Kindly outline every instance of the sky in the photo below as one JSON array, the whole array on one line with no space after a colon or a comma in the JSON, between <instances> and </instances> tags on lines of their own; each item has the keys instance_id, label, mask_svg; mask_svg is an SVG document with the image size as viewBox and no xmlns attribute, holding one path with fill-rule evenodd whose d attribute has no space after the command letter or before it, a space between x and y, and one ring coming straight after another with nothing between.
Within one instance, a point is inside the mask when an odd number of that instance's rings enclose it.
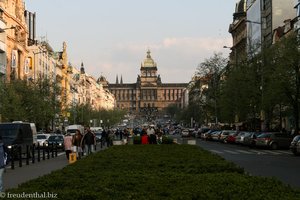
<instances>
[{"instance_id":1,"label":"sky","mask_svg":"<svg viewBox=\"0 0 300 200\"><path fill-rule=\"evenodd\" d=\"M97 79L101 75L105 76L110 83L115 83L117 75L122 77L124 83L135 83L140 70L141 64L146 57L146 53L149 48L152 57L156 63L163 83L188 83L196 71L198 65L219 52L223 53L223 57L228 57L230 50L222 46L232 46L232 37L228 32L229 24L232 23L236 0L154 0L150 1L144 0L50 0L25 0L25 8L32 12L36 12L37 39L46 38L55 51L61 51L63 42L67 42L67 50L69 62L75 67L79 69L82 61L84 63L85 71Z\"/></svg>"}]
</instances>

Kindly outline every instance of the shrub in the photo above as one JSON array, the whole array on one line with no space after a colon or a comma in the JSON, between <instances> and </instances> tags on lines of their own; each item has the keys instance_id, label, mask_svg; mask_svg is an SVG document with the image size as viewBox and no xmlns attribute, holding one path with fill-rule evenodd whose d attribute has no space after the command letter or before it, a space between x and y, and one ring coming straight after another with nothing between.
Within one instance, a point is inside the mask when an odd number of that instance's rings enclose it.
<instances>
[{"instance_id":1,"label":"shrub","mask_svg":"<svg viewBox=\"0 0 300 200\"><path fill-rule=\"evenodd\" d=\"M105 150L80 160L73 164L47 175L20 185L17 189L8 190L12 193L27 193L47 191L57 193L60 199L160 199L195 199L216 200L220 199L233 200L251 200L262 199L267 200L296 199L300 199L300 191L292 188L273 178L254 177L244 174L244 170L218 156L203 150L196 146L184 145L125 145L121 146L113 146Z\"/></svg>"}]
</instances>

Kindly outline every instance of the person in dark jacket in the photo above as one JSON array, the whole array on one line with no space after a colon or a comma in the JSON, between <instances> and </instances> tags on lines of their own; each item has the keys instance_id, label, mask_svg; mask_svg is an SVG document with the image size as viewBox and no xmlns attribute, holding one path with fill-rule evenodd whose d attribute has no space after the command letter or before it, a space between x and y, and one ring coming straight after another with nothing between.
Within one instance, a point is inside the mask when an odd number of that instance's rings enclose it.
<instances>
[{"instance_id":1,"label":"person in dark jacket","mask_svg":"<svg viewBox=\"0 0 300 200\"><path fill-rule=\"evenodd\" d=\"M85 151L88 156L90 154L95 151L93 150L95 149L94 145L96 145L96 138L94 134L95 133L92 133L89 127L87 127L87 131L83 137L81 142L81 146L85 145Z\"/></svg>"}]
</instances>

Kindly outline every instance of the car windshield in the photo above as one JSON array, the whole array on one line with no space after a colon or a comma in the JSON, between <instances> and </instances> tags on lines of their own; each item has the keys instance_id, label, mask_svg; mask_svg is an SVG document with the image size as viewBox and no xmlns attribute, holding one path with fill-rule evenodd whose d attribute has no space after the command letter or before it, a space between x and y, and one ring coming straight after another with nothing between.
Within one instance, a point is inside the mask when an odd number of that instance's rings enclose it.
<instances>
[{"instance_id":1,"label":"car windshield","mask_svg":"<svg viewBox=\"0 0 300 200\"><path fill-rule=\"evenodd\" d=\"M15 140L19 130L17 129L11 129L3 127L3 128L0 129L0 131L3 141L4 144L8 145L12 144L14 140Z\"/></svg>"},{"instance_id":2,"label":"car windshield","mask_svg":"<svg viewBox=\"0 0 300 200\"><path fill-rule=\"evenodd\" d=\"M37 139L42 139L40 140L44 139L47 139L46 135L37 135Z\"/></svg>"},{"instance_id":3,"label":"car windshield","mask_svg":"<svg viewBox=\"0 0 300 200\"><path fill-rule=\"evenodd\" d=\"M49 142L54 141L63 141L63 137L61 136L50 136L48 139Z\"/></svg>"}]
</instances>

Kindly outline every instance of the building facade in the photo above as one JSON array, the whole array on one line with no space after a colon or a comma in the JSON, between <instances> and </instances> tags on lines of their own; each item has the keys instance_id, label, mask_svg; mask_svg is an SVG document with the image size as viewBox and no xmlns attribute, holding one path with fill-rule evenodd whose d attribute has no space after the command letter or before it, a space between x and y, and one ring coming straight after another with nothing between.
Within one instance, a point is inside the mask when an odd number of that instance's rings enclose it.
<instances>
[{"instance_id":1,"label":"building facade","mask_svg":"<svg viewBox=\"0 0 300 200\"><path fill-rule=\"evenodd\" d=\"M109 89L116 99L116 107L120 109L124 109L129 111L133 113L146 112L158 112L171 105L175 105L180 108L187 106L188 93L187 90L188 83L162 83L160 75L156 72L158 71L157 65L151 57L151 53L148 49L147 56L141 64L140 71L140 75L138 75L136 83L123 83L122 77L120 82L117 80L115 84L111 84L106 81L104 77L101 77L97 80L102 83L104 87Z\"/></svg>"},{"instance_id":2,"label":"building facade","mask_svg":"<svg viewBox=\"0 0 300 200\"><path fill-rule=\"evenodd\" d=\"M286 20L293 20L297 14L297 10L294 8L297 1L295 0L284 0L286 1L278 0L247 0L247 41L248 53L255 54L260 52L262 47L266 48L270 47L273 43L274 34L274 30L284 25Z\"/></svg>"},{"instance_id":3,"label":"building facade","mask_svg":"<svg viewBox=\"0 0 300 200\"><path fill-rule=\"evenodd\" d=\"M235 11L233 15L233 21L229 26L229 33L231 33L232 37L233 44L232 44L230 56L230 62L233 66L238 64L238 63L246 58L247 43L246 20L246 0L241 0L236 4L236 8Z\"/></svg>"},{"instance_id":4,"label":"building facade","mask_svg":"<svg viewBox=\"0 0 300 200\"><path fill-rule=\"evenodd\" d=\"M0 3L0 47L1 51L0 62L0 72L3 78L8 80L13 79L23 79L26 74L25 69L26 58L28 50L27 49L27 40L28 34L27 27L24 14L25 10L25 6L22 0L15 0L5 1L1 0Z\"/></svg>"}]
</instances>

